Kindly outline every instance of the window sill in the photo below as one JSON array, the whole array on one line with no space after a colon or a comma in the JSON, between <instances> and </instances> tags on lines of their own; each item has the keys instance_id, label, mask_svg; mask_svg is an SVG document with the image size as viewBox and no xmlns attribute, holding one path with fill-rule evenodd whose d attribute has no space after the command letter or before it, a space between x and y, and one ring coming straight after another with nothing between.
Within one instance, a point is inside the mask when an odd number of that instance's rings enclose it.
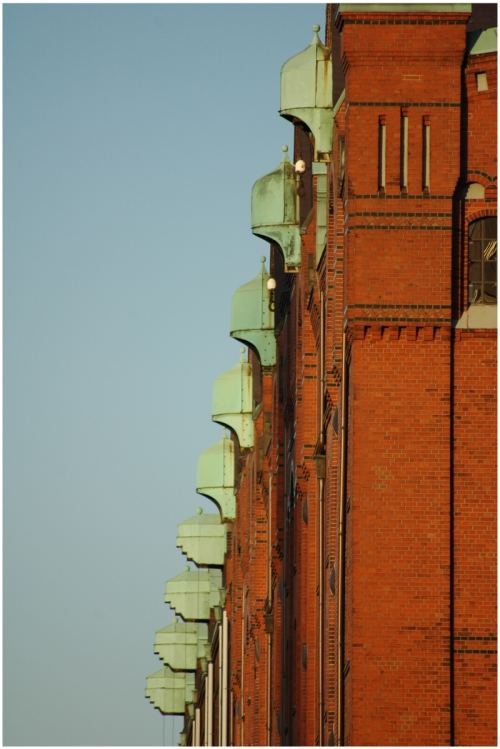
<instances>
[{"instance_id":1,"label":"window sill","mask_svg":"<svg viewBox=\"0 0 500 749\"><path fill-rule=\"evenodd\" d=\"M489 304L472 304L462 315L456 326L459 329L497 329L497 305Z\"/></svg>"}]
</instances>

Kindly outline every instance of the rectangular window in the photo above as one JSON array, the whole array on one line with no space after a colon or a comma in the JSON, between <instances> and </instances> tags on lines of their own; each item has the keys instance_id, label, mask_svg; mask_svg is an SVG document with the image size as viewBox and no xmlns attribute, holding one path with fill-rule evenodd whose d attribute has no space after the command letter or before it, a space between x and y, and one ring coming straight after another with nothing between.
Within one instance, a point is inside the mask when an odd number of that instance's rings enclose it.
<instances>
[{"instance_id":1,"label":"rectangular window","mask_svg":"<svg viewBox=\"0 0 500 749\"><path fill-rule=\"evenodd\" d=\"M497 298L497 221L496 217L487 217L472 222L469 226L469 273L468 277L469 287L469 304L496 304Z\"/></svg>"},{"instance_id":2,"label":"rectangular window","mask_svg":"<svg viewBox=\"0 0 500 749\"><path fill-rule=\"evenodd\" d=\"M379 147L379 158L378 162L379 166L378 173L378 186L381 193L385 192L386 182L386 118L384 114L379 117L378 143Z\"/></svg>"},{"instance_id":3,"label":"rectangular window","mask_svg":"<svg viewBox=\"0 0 500 749\"><path fill-rule=\"evenodd\" d=\"M408 129L409 125L408 114L408 109L401 109L401 153L400 176L400 184L402 192L407 192L408 186Z\"/></svg>"},{"instance_id":4,"label":"rectangular window","mask_svg":"<svg viewBox=\"0 0 500 749\"><path fill-rule=\"evenodd\" d=\"M424 116L423 121L423 188L424 192L429 192L430 188L430 116Z\"/></svg>"},{"instance_id":5,"label":"rectangular window","mask_svg":"<svg viewBox=\"0 0 500 749\"><path fill-rule=\"evenodd\" d=\"M487 74L483 72L478 72L480 73L476 73L476 84L478 92L487 91L488 89L488 85Z\"/></svg>"}]
</instances>

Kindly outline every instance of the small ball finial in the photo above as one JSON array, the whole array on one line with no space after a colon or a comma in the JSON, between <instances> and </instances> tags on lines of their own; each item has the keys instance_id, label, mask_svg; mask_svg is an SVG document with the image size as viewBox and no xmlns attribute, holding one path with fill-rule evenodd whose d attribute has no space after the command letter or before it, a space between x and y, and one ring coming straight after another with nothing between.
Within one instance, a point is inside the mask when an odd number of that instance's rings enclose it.
<instances>
[{"instance_id":1,"label":"small ball finial","mask_svg":"<svg viewBox=\"0 0 500 749\"><path fill-rule=\"evenodd\" d=\"M261 256L261 263L264 264L265 264L266 260L266 256Z\"/></svg>"},{"instance_id":2,"label":"small ball finial","mask_svg":"<svg viewBox=\"0 0 500 749\"><path fill-rule=\"evenodd\" d=\"M284 154L285 152L285 155L288 151L288 145L282 145L281 149Z\"/></svg>"},{"instance_id":3,"label":"small ball finial","mask_svg":"<svg viewBox=\"0 0 500 749\"><path fill-rule=\"evenodd\" d=\"M198 516L203 514L203 509L200 507L198 507L196 511Z\"/></svg>"},{"instance_id":4,"label":"small ball finial","mask_svg":"<svg viewBox=\"0 0 500 749\"><path fill-rule=\"evenodd\" d=\"M318 33L320 30L320 25L316 24L314 24L312 28L312 30L314 33Z\"/></svg>"}]
</instances>

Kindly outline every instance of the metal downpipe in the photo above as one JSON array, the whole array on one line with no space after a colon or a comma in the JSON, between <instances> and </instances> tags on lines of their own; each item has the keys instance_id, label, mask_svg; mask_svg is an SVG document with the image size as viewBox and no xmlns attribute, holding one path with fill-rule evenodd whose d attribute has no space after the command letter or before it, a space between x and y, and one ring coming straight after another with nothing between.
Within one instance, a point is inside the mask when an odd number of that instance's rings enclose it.
<instances>
[{"instance_id":1,"label":"metal downpipe","mask_svg":"<svg viewBox=\"0 0 500 749\"><path fill-rule=\"evenodd\" d=\"M224 608L223 612L222 633L222 694L221 729L221 746L227 746L227 734L228 712L228 621L227 612Z\"/></svg>"},{"instance_id":2,"label":"metal downpipe","mask_svg":"<svg viewBox=\"0 0 500 749\"><path fill-rule=\"evenodd\" d=\"M337 660L337 745L344 746L344 677L343 673L344 667L344 617L345 581L344 577L345 555L345 533L344 528L345 518L346 453L346 423L347 389L346 381L347 377L346 348L346 333L344 329L342 348L342 374L341 407L340 483L339 500L338 535L338 612L337 633L338 637Z\"/></svg>"},{"instance_id":3,"label":"metal downpipe","mask_svg":"<svg viewBox=\"0 0 500 749\"><path fill-rule=\"evenodd\" d=\"M197 707L195 710L195 720L194 741L194 745L199 747L201 742L201 709Z\"/></svg>"},{"instance_id":4,"label":"metal downpipe","mask_svg":"<svg viewBox=\"0 0 500 749\"><path fill-rule=\"evenodd\" d=\"M222 746L222 685L223 681L222 672L223 650L223 640L222 623L217 624L218 630L218 682L219 686L218 693L218 746Z\"/></svg>"},{"instance_id":5,"label":"metal downpipe","mask_svg":"<svg viewBox=\"0 0 500 749\"><path fill-rule=\"evenodd\" d=\"M272 636L268 625L266 634L267 640L267 677L266 681L267 697L267 717L266 734L267 746L271 745L272 704L271 690L272 686L271 678L272 676ZM272 610L272 471L270 471L269 478L268 503L268 511L269 515L268 524L268 567L267 584L268 616Z\"/></svg>"},{"instance_id":6,"label":"metal downpipe","mask_svg":"<svg viewBox=\"0 0 500 749\"><path fill-rule=\"evenodd\" d=\"M241 718L240 741L241 745L244 746L245 710L244 692L245 684L245 662L244 658L245 652L245 641L246 629L245 625L246 609L246 586L243 587L242 607L241 630L241 696L240 700L241 708Z\"/></svg>"},{"instance_id":7,"label":"metal downpipe","mask_svg":"<svg viewBox=\"0 0 500 749\"><path fill-rule=\"evenodd\" d=\"M208 696L207 715L206 746L213 746L213 682L214 666L213 662L208 662Z\"/></svg>"},{"instance_id":8,"label":"metal downpipe","mask_svg":"<svg viewBox=\"0 0 500 749\"><path fill-rule=\"evenodd\" d=\"M318 567L319 605L318 616L318 708L319 745L323 745L324 685L324 671L323 667L324 655L323 629L324 613L324 478L320 477L318 489L319 497L319 513L318 532L319 536ZM324 398L325 376L325 350L324 320L325 316L324 303L324 292L320 291L320 382L319 405L319 418L320 446L323 451L324 439Z\"/></svg>"}]
</instances>

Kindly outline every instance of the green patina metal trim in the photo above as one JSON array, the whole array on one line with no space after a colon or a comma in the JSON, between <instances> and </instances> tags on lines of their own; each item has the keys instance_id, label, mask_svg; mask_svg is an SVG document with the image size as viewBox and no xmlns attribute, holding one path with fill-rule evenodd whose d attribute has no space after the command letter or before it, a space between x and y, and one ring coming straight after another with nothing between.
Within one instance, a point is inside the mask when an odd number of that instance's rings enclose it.
<instances>
[{"instance_id":1,"label":"green patina metal trim","mask_svg":"<svg viewBox=\"0 0 500 749\"><path fill-rule=\"evenodd\" d=\"M298 270L301 260L301 241L298 218L298 204L296 179L293 165L289 161L286 154L289 147L283 146L284 157L278 168L257 180L253 186L251 197L251 223L252 231L255 235L278 244L283 253L285 264L285 269L292 272Z\"/></svg>"},{"instance_id":2,"label":"green patina metal trim","mask_svg":"<svg viewBox=\"0 0 500 749\"><path fill-rule=\"evenodd\" d=\"M332 148L332 71L331 50L322 43L318 35L319 26L313 26L313 39L308 47L285 62L281 69L281 92L280 115L291 120L298 119L306 124L315 138L315 159L319 161L319 154L330 153Z\"/></svg>"},{"instance_id":3,"label":"green patina metal trim","mask_svg":"<svg viewBox=\"0 0 500 749\"><path fill-rule=\"evenodd\" d=\"M197 481L196 492L214 501L220 511L223 520L234 520L236 516L235 477L235 463L234 446L232 440L224 436L220 441L203 452L198 459L197 470Z\"/></svg>"},{"instance_id":4,"label":"green patina metal trim","mask_svg":"<svg viewBox=\"0 0 500 749\"><path fill-rule=\"evenodd\" d=\"M212 411L212 420L232 430L237 435L241 448L252 448L254 443L254 425L252 413L253 409L252 396L252 373L251 366L248 362L240 361L235 366L218 377L213 386Z\"/></svg>"},{"instance_id":5,"label":"green patina metal trim","mask_svg":"<svg viewBox=\"0 0 500 749\"><path fill-rule=\"evenodd\" d=\"M263 366L273 366L276 362L276 341L274 333L274 313L271 302L271 296L267 284L270 277L266 269L265 262L266 258L262 257L261 271L254 279L238 288L233 294L231 306L231 319L230 336L252 347L258 355Z\"/></svg>"},{"instance_id":6,"label":"green patina metal trim","mask_svg":"<svg viewBox=\"0 0 500 749\"><path fill-rule=\"evenodd\" d=\"M155 635L154 652L167 665L174 671L194 671L197 667L198 658L208 658L210 654L210 648L208 638L208 625L203 622L174 622L169 625L157 631Z\"/></svg>"},{"instance_id":7,"label":"green patina metal trim","mask_svg":"<svg viewBox=\"0 0 500 749\"><path fill-rule=\"evenodd\" d=\"M351 13L355 12L364 13L453 13L470 13L472 9L472 4L448 4L422 3L418 4L406 3L369 4L365 3L352 3L348 4L339 4L338 13Z\"/></svg>"},{"instance_id":8,"label":"green patina metal trim","mask_svg":"<svg viewBox=\"0 0 500 749\"><path fill-rule=\"evenodd\" d=\"M316 266L318 266L326 246L328 212L327 199L327 173L326 164L313 162L312 167L312 172L316 177Z\"/></svg>"},{"instance_id":9,"label":"green patina metal trim","mask_svg":"<svg viewBox=\"0 0 500 749\"><path fill-rule=\"evenodd\" d=\"M343 89L337 100L333 109L332 115L332 119L335 117L341 107L341 106L345 99L346 93L345 89Z\"/></svg>"},{"instance_id":10,"label":"green patina metal trim","mask_svg":"<svg viewBox=\"0 0 500 749\"><path fill-rule=\"evenodd\" d=\"M163 715L184 715L186 702L191 702L193 698L193 691L195 687L195 673L175 672L165 665L161 670L153 673L146 677L146 683L145 696Z\"/></svg>"},{"instance_id":11,"label":"green patina metal trim","mask_svg":"<svg viewBox=\"0 0 500 749\"><path fill-rule=\"evenodd\" d=\"M467 35L467 45L469 55L477 55L497 52L497 27L493 27L482 30L471 32Z\"/></svg>"},{"instance_id":12,"label":"green patina metal trim","mask_svg":"<svg viewBox=\"0 0 500 749\"><path fill-rule=\"evenodd\" d=\"M210 621L210 612L214 607L223 605L222 573L220 569L209 568L192 570L189 569L166 582L165 601L186 621Z\"/></svg>"},{"instance_id":13,"label":"green patina metal trim","mask_svg":"<svg viewBox=\"0 0 500 749\"><path fill-rule=\"evenodd\" d=\"M197 565L223 566L227 543L227 529L226 524L222 522L219 514L204 514L200 509L199 513L181 523L177 527L177 547L181 549L190 561L194 561Z\"/></svg>"}]
</instances>

